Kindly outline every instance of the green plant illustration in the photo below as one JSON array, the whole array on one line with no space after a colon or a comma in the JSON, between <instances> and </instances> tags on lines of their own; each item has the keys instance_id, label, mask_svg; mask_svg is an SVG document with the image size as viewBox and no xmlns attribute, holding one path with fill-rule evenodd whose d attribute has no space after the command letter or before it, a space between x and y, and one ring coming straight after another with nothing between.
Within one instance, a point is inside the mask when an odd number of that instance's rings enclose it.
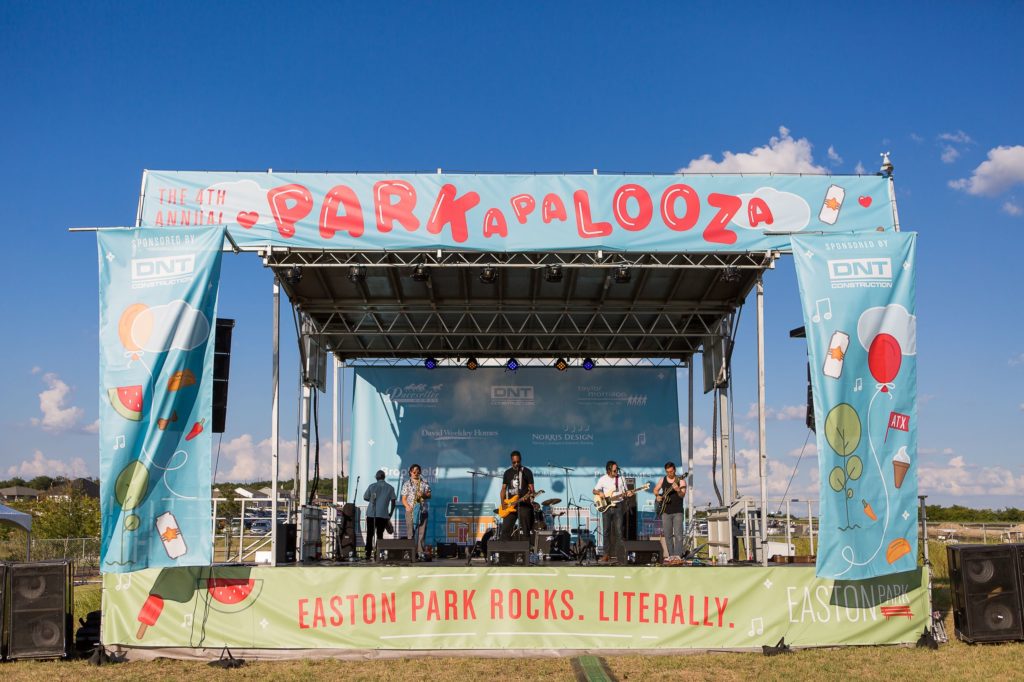
<instances>
[{"instance_id":1,"label":"green plant illustration","mask_svg":"<svg viewBox=\"0 0 1024 682\"><path fill-rule=\"evenodd\" d=\"M863 472L863 463L860 457L853 455L860 443L862 432L860 419L855 409L847 403L840 403L830 410L825 421L825 436L829 445L841 459L839 464L831 470L828 479L830 487L838 493L843 493L846 509L846 525L839 530L848 530L859 526L850 522L849 500L855 495L851 482L859 479Z\"/></svg>"}]
</instances>

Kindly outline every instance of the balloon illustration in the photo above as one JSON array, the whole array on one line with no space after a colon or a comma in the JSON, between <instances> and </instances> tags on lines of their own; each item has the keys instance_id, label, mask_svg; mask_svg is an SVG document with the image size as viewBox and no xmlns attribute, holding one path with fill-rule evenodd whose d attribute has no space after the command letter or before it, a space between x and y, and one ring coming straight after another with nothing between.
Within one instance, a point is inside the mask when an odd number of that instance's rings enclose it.
<instances>
[{"instance_id":1,"label":"balloon illustration","mask_svg":"<svg viewBox=\"0 0 1024 682\"><path fill-rule=\"evenodd\" d=\"M880 392L888 392L888 386L895 378L899 371L902 360L902 352L899 342L890 334L880 333L871 342L868 354L868 362L870 371L873 377L881 384Z\"/></svg>"},{"instance_id":2,"label":"balloon illustration","mask_svg":"<svg viewBox=\"0 0 1024 682\"><path fill-rule=\"evenodd\" d=\"M152 323L151 316L145 316L147 321L136 325L143 313L148 313L148 306L141 303L135 303L130 305L123 311L118 324L118 332L120 340L130 355L132 360L138 360L141 351L140 343L145 343L152 330Z\"/></svg>"}]
</instances>

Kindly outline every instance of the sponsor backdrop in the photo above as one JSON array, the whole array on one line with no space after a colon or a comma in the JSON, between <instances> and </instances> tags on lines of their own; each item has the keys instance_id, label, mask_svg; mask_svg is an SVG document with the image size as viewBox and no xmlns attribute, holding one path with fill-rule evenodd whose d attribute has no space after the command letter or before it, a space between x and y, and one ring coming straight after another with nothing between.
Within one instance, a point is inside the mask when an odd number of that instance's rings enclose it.
<instances>
[{"instance_id":1,"label":"sponsor backdrop","mask_svg":"<svg viewBox=\"0 0 1024 682\"><path fill-rule=\"evenodd\" d=\"M819 455L821 520L817 570L821 577L860 579L914 569L917 559L917 392L915 289L915 233L866 233L846 236L807 236L794 238L793 246L807 332Z\"/></svg>"},{"instance_id":2,"label":"sponsor backdrop","mask_svg":"<svg viewBox=\"0 0 1024 682\"><path fill-rule=\"evenodd\" d=\"M546 491L537 500L560 498L562 508L569 499L586 507L584 519L590 516L591 492L608 459L615 459L624 473L635 476L638 487L649 481L653 489L666 461L680 461L676 371L670 368L601 368L588 372L576 367L564 372L544 367L527 367L511 373L494 367L471 371L460 368L355 368L350 477L354 484L358 476L357 501L362 504L363 491L381 468L395 487L410 465L418 462L433 491L428 518L427 542L460 540L459 529L446 526L450 503L483 503L483 515L489 520L499 498L502 472L510 466L509 453L515 449L523 453L523 464L535 473L535 488ZM639 508L653 510L653 496L649 492L638 495ZM497 478L479 477L474 501L470 470L485 472ZM564 471L556 466L570 467L567 490Z\"/></svg>"},{"instance_id":3,"label":"sponsor backdrop","mask_svg":"<svg viewBox=\"0 0 1024 682\"><path fill-rule=\"evenodd\" d=\"M558 567L469 569L381 567L372 571L338 568L271 568L238 566L154 569L104 577L102 640L108 646L304 649L554 649L755 648L784 639L794 646L889 644L916 642L928 619L926 580L922 569L863 581L847 582L816 578L811 567L741 568L695 568L680 572L659 568L614 568Z\"/></svg>"},{"instance_id":4,"label":"sponsor backdrop","mask_svg":"<svg viewBox=\"0 0 1024 682\"><path fill-rule=\"evenodd\" d=\"M102 524L101 571L120 573L151 567L210 564L211 560L210 515L211 446L210 427L214 328L224 228L209 228L98 231L100 290L100 425L99 432Z\"/></svg>"},{"instance_id":5,"label":"sponsor backdrop","mask_svg":"<svg viewBox=\"0 0 1024 682\"><path fill-rule=\"evenodd\" d=\"M880 176L678 175L591 175L365 174L147 171L144 177L141 225L182 229L199 225L224 224L240 245L272 244L319 249L387 249L454 248L487 251L542 251L556 249L596 249L669 252L754 251L789 248L791 233L894 230L888 179Z\"/></svg>"}]
</instances>

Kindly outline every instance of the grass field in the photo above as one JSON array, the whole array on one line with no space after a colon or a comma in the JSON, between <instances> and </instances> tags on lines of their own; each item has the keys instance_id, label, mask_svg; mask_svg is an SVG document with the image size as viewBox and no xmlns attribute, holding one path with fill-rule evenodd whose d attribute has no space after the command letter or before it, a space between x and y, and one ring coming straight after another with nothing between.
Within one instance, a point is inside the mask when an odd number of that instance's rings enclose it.
<instances>
[{"instance_id":1,"label":"grass field","mask_svg":"<svg viewBox=\"0 0 1024 682\"><path fill-rule=\"evenodd\" d=\"M938 680L1021 680L1024 663L1024 643L969 645L954 640L935 651L902 647L856 647L804 650L769 658L757 653L707 653L679 656L643 655L606 656L606 662L613 675L622 680L713 680L717 682L748 680ZM533 680L564 680L574 678L571 657L528 659L442 658L412 658L360 661L314 660L275 662L252 662L237 670L217 670L204 663L165 660L138 662L95 668L83 661L61 662L19 662L0 665L0 675L5 680L102 680L113 682L124 680L294 680L339 678L365 680L474 679L487 679L497 676ZM950 601L944 545L931 543L936 609L948 610ZM99 607L100 594L97 584L76 588L76 618ZM952 618L946 617L946 630L952 635Z\"/></svg>"}]
</instances>

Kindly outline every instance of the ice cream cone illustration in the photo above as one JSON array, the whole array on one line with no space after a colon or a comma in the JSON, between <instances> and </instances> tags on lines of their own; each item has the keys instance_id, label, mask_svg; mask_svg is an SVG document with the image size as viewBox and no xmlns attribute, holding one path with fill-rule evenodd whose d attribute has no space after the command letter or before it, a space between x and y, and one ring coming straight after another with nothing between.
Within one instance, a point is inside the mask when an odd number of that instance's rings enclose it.
<instances>
[{"instance_id":1,"label":"ice cream cone illustration","mask_svg":"<svg viewBox=\"0 0 1024 682\"><path fill-rule=\"evenodd\" d=\"M906 451L906 447L904 446L899 448L898 453L893 457L894 482L897 489L901 487L903 483L910 466L910 459Z\"/></svg>"}]
</instances>

